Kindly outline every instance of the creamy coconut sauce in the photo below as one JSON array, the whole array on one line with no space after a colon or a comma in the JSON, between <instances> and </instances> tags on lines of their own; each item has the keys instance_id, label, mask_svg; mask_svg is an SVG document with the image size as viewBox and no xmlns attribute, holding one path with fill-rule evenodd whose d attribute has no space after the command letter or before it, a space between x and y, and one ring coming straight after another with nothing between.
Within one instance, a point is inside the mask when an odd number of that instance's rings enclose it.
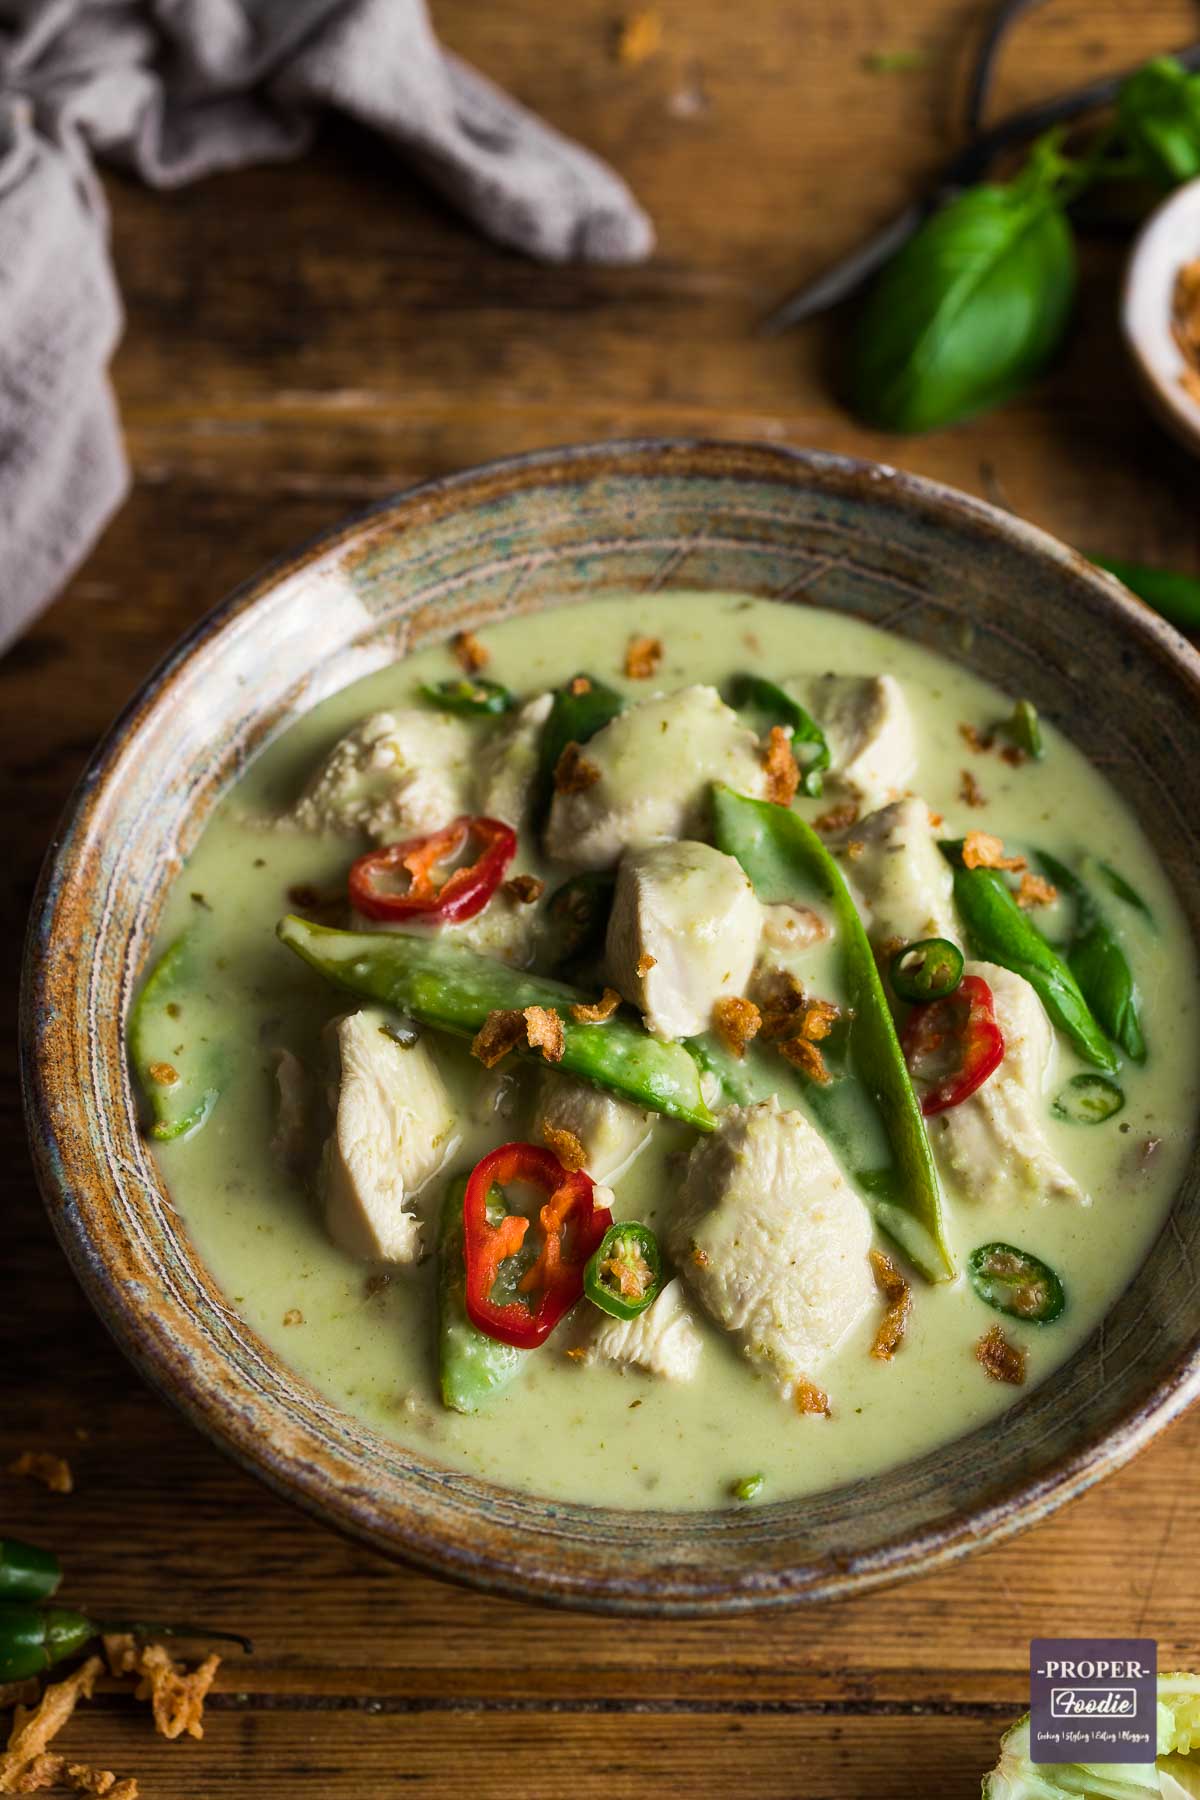
<instances>
[{"instance_id":1,"label":"creamy coconut sauce","mask_svg":"<svg viewBox=\"0 0 1200 1800\"><path fill-rule=\"evenodd\" d=\"M1120 1073L1128 1102L1119 1116L1099 1126L1070 1125L1049 1116L1049 1096L1082 1066L1061 1034L1047 1100L1046 1133L1053 1151L1093 1198L985 1206L946 1184L950 1237L960 1268L974 1246L1012 1241L1060 1273L1069 1305L1058 1323L1037 1328L985 1308L964 1277L933 1287L914 1277L914 1308L906 1341L891 1363L868 1354L878 1317L871 1315L819 1370L832 1418L799 1416L714 1325L706 1322L699 1376L688 1385L606 1367L581 1367L564 1356L556 1334L487 1411L461 1417L442 1408L437 1393L435 1255L381 1284L326 1239L319 1210L302 1181L284 1174L268 1146L274 1129L273 1046L315 1061L321 1025L352 1004L307 970L274 938L292 884L336 887L357 852L346 840L267 828L260 822L292 804L314 766L365 713L413 704L419 682L457 672L447 649L425 651L324 702L265 750L216 813L166 905L159 948L193 928L202 970L180 1026L220 1042L227 1080L209 1123L185 1141L156 1146L174 1203L237 1313L292 1367L349 1412L381 1432L454 1468L551 1497L621 1506L703 1507L728 1503L732 1482L762 1473L764 1502L822 1489L894 1466L999 1415L1070 1355L1129 1282L1161 1226L1185 1163L1197 1101L1197 959L1173 893L1130 810L1068 741L1046 727L1047 756L1013 768L996 755L971 756L958 730L964 720L982 729L1010 714L1013 700L941 659L843 616L733 596L671 593L608 599L502 624L486 632L489 676L527 697L586 669L637 699L696 681L722 686L736 669L776 676L890 671L903 683L920 741L913 790L945 816L949 835L977 828L1063 856L1088 849L1132 880L1155 914L1154 927L1126 907L1109 907L1141 987L1150 1057ZM676 1152L687 1149L695 1135L667 1121L616 1186L616 1215L665 1222L678 1182ZM465 1173L489 1147L528 1133L523 1111L484 1123L472 1116L484 1078L463 1043L435 1038L438 1060L463 1114L463 1142L451 1166ZM1028 1350L1028 1387L993 1382L975 1359L973 1347L992 1323ZM653 681L627 682L620 670L630 634L662 636L666 656ZM972 767L988 803L970 810L959 797L963 766ZM431 1252L440 1178L421 1202ZM531 846L515 867L537 869ZM800 800L810 818L823 802Z\"/></svg>"}]
</instances>

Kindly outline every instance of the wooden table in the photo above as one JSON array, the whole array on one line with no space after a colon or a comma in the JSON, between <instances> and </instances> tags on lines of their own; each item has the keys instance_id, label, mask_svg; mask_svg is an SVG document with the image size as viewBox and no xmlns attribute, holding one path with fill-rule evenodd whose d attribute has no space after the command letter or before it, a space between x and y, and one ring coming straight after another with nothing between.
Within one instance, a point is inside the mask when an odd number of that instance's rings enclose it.
<instances>
[{"instance_id":1,"label":"wooden table","mask_svg":"<svg viewBox=\"0 0 1200 1800\"><path fill-rule=\"evenodd\" d=\"M136 475L135 493L64 597L0 665L6 860L3 967L12 999L27 898L56 816L100 731L178 633L264 561L376 497L423 477L538 445L653 432L753 437L880 457L995 497L1074 543L1193 568L1200 553L1197 471L1141 413L1118 346L1114 301L1121 246L1090 246L1078 328L1060 368L1031 395L984 420L923 440L891 442L855 427L832 397L842 322L822 322L773 343L754 336L754 321L780 292L893 207L947 147L951 93L983 10L978 0L660 0L663 49L635 67L616 60L609 0L442 0L435 11L447 41L621 166L658 220L661 247L645 269L545 271L486 246L365 134L335 126L305 164L226 177L166 198L111 179L116 256L130 320L115 372ZM0 1476L3 1527L57 1545L69 1559L74 1592L98 1609L196 1614L253 1629L259 1654L224 1669L202 1744L152 1739L144 1711L113 1688L75 1720L65 1743L142 1781L147 1800L226 1796L508 1795L524 1786L576 1799L740 1794L755 1800L973 1797L1005 1721L1024 1706L1030 1634L1157 1634L1165 1663L1200 1664L1200 1412L1179 1425L1133 1466L1038 1530L947 1572L845 1605L724 1623L616 1623L500 1604L391 1567L306 1519L236 1470L139 1384L94 1320L53 1242L28 1170L10 1041L3 1052L5 1264L0 1289L0 1468L27 1445L66 1453L77 1473L71 1498ZM1007 59L1003 99L1014 102L1188 39L1196 18L1185 0L1064 0L1026 25L1022 50ZM873 50L921 52L907 72L870 72L863 59Z\"/></svg>"}]
</instances>

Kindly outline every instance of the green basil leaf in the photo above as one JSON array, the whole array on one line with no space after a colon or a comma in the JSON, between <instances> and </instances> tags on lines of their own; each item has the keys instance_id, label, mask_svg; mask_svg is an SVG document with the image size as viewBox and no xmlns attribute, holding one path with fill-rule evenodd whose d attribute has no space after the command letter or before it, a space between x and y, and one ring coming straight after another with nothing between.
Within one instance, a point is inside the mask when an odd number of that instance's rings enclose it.
<instances>
[{"instance_id":1,"label":"green basil leaf","mask_svg":"<svg viewBox=\"0 0 1200 1800\"><path fill-rule=\"evenodd\" d=\"M1160 57L1146 64L1123 84L1117 101L1117 116L1127 142L1146 175L1163 186L1171 187L1200 175L1200 81L1170 57Z\"/></svg>"},{"instance_id":2,"label":"green basil leaf","mask_svg":"<svg viewBox=\"0 0 1200 1800\"><path fill-rule=\"evenodd\" d=\"M1058 859L1043 851L1035 852L1035 860L1045 876L1073 902L1075 917L1066 959L1088 1005L1105 1032L1138 1064L1146 1060L1147 1048L1141 1021L1140 995L1126 954L1087 885Z\"/></svg>"},{"instance_id":3,"label":"green basil leaf","mask_svg":"<svg viewBox=\"0 0 1200 1800\"><path fill-rule=\"evenodd\" d=\"M953 867L955 901L966 928L970 947L977 958L999 964L1022 976L1035 988L1053 1023L1065 1032L1083 1058L1105 1071L1115 1072L1118 1061L1083 993L1075 973L1019 907L999 871L984 867L966 868L962 861L962 842L941 841L940 848Z\"/></svg>"},{"instance_id":4,"label":"green basil leaf","mask_svg":"<svg viewBox=\"0 0 1200 1800\"><path fill-rule=\"evenodd\" d=\"M1005 399L1035 377L1058 348L1069 320L1077 281L1073 237L1051 176L1034 179L1036 164L1019 180L1007 185L984 185L967 190L935 215L908 241L878 280L860 317L852 365L852 401L866 422L893 431L919 432L950 424Z\"/></svg>"}]
</instances>

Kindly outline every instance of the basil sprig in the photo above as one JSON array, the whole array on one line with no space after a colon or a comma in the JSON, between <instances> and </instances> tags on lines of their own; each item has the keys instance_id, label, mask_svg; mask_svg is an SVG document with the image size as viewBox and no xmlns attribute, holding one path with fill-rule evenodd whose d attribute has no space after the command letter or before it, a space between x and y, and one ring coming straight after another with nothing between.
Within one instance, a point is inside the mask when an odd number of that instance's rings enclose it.
<instances>
[{"instance_id":1,"label":"basil sprig","mask_svg":"<svg viewBox=\"0 0 1200 1800\"><path fill-rule=\"evenodd\" d=\"M1188 73L1169 56L1150 61L1124 84L1116 105L1118 121L1135 165L1131 172L1143 174L1167 188L1200 176L1200 79Z\"/></svg>"},{"instance_id":2,"label":"basil sprig","mask_svg":"<svg viewBox=\"0 0 1200 1800\"><path fill-rule=\"evenodd\" d=\"M852 365L852 398L856 411L869 423L898 432L920 432L955 422L1007 398L1040 372L1059 346L1069 319L1076 289L1076 248L1050 164L1036 158L1015 182L969 188L932 217L902 249L872 289L859 320Z\"/></svg>"},{"instance_id":3,"label":"basil sprig","mask_svg":"<svg viewBox=\"0 0 1200 1800\"><path fill-rule=\"evenodd\" d=\"M1018 973L1034 987L1053 1022L1063 1030L1086 1061L1112 1074L1119 1063L1070 966L1040 933L1017 903L1000 873L987 867L966 868L962 861L962 845L958 842L942 842L940 847L954 869L954 897L975 955Z\"/></svg>"},{"instance_id":4,"label":"basil sprig","mask_svg":"<svg viewBox=\"0 0 1200 1800\"><path fill-rule=\"evenodd\" d=\"M1065 157L1057 129L1034 141L1025 167L1009 183L986 183L963 190L923 224L885 267L865 303L854 342L850 386L852 404L867 422L891 431L920 432L956 422L1011 396L1041 371L1056 353L1069 324L1076 284L1076 253L1066 208L1090 187L1103 180L1147 177L1167 187L1200 174L1200 79L1168 57L1146 64L1125 82L1118 97L1116 120L1100 132L1085 156Z\"/></svg>"}]
</instances>

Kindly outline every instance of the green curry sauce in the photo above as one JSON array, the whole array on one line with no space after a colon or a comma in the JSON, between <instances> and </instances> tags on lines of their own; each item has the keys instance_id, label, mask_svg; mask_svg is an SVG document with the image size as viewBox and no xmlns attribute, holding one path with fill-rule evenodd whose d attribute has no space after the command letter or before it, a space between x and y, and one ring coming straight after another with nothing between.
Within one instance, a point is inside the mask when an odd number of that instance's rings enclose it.
<instances>
[{"instance_id":1,"label":"green curry sauce","mask_svg":"<svg viewBox=\"0 0 1200 1800\"><path fill-rule=\"evenodd\" d=\"M275 939L291 888L343 888L348 863L365 845L273 827L335 741L370 711L419 704L419 687L457 673L448 649L426 650L322 703L261 754L217 811L164 909L158 950L189 930L192 949L178 997L180 1037L220 1063L223 1089L205 1124L190 1136L153 1145L179 1212L236 1311L301 1375L366 1424L452 1467L551 1497L619 1506L698 1507L731 1503L737 1483L761 1471L760 1501L790 1497L870 1475L999 1416L1022 1390L988 1379L974 1347L1000 1316L983 1304L964 1271L979 1246L1016 1244L1060 1275L1068 1303L1051 1325L1004 1317L1005 1335L1028 1352L1028 1384L1037 1383L1081 1344L1134 1273L1161 1227L1189 1150L1200 1072L1196 956L1176 900L1139 825L1114 790L1053 727L1043 726L1045 756L1019 765L968 748L959 724L984 729L1012 715L1014 700L929 653L830 612L725 595L671 593L599 600L489 629L487 677L529 697L585 668L633 698L699 681L725 688L731 672L894 674L903 685L920 743L913 790L947 818L947 836L976 828L1068 858L1087 852L1132 883L1154 919L1125 904L1107 908L1140 985L1149 1057L1121 1068L1122 1109L1093 1125L1044 1107L1047 1143L1092 1199L985 1205L944 1181L950 1243L962 1274L935 1287L916 1278L906 1341L890 1363L868 1354L878 1318L869 1317L819 1370L833 1416L799 1416L708 1321L698 1376L688 1384L571 1361L554 1336L529 1358L521 1379L473 1417L440 1406L436 1359L437 1214L446 1182L503 1140L528 1135L518 1075L506 1118L485 1109L493 1086L461 1040L436 1039L437 1058L460 1113L462 1146L419 1203L429 1255L417 1266L379 1272L354 1261L328 1241L308 1185L273 1156L275 1045L287 1045L315 1067L321 1026L353 1004L304 967ZM663 1119L630 1170L615 1182L615 1214L663 1225L678 1182L676 1154L695 1140L688 1127ZM628 681L622 672L626 641L643 632L662 637L665 659L651 681ZM1060 1033L1054 1090L1086 1070ZM987 806L969 809L961 797L963 768L972 770ZM814 985L836 967L826 945L813 954ZM524 842L518 867L556 877ZM801 796L795 805L810 821L829 803Z\"/></svg>"}]
</instances>

